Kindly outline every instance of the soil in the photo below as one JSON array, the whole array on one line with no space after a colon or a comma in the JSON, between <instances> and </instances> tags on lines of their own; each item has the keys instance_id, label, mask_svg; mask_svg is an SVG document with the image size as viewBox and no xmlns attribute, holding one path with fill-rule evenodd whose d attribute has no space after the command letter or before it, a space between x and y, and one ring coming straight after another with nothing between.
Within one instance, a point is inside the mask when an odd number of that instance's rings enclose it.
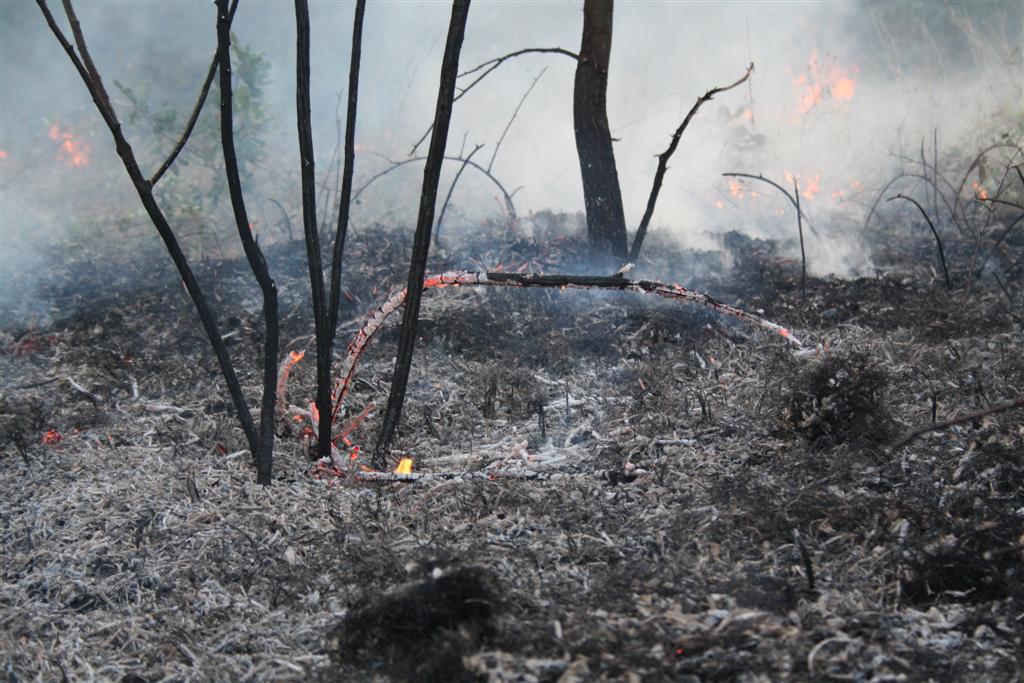
<instances>
[{"instance_id":1,"label":"soil","mask_svg":"<svg viewBox=\"0 0 1024 683\"><path fill-rule=\"evenodd\" d=\"M1024 651L1024 410L1010 410L922 436L895 451L887 446L908 429L1019 397L1024 390L1022 245L1009 241L991 264L1000 278L974 278L969 244L946 244L954 288L947 290L926 235L895 230L875 248L876 275L861 279L810 278L802 294L799 263L778 257L773 244L734 236L720 252L694 253L652 237L632 277L676 281L787 326L804 346L701 308L630 292L451 288L426 293L409 395L394 457L412 457L419 480L375 483L317 468L311 457L306 409L315 391L305 247L292 242L267 249L281 296L283 351L311 351L292 371L270 487L260 487L207 340L166 256L154 251L112 264L100 254L55 254L45 278L43 323L11 322L0 333L0 521L0 662L7 680L182 681L186 680L647 681L1020 681ZM433 269L580 272L580 234L551 221L530 240L494 224L437 254ZM368 312L403 281L411 231L375 226L350 236L337 360ZM198 264L251 404L260 402L260 293L243 261ZM363 357L342 421L386 400L400 316L394 316ZM381 416L373 411L349 437L366 450L374 444Z\"/></svg>"}]
</instances>

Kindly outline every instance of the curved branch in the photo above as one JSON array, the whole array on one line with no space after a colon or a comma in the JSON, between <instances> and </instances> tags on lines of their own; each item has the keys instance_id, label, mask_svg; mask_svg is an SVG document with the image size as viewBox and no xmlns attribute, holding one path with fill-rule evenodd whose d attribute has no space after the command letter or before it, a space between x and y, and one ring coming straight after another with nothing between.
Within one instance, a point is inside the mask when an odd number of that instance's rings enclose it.
<instances>
[{"instance_id":1,"label":"curved branch","mask_svg":"<svg viewBox=\"0 0 1024 683\"><path fill-rule=\"evenodd\" d=\"M474 155L484 146L482 145L476 145L472 151L466 156L464 161L460 166L450 186L444 202L440 211L434 235L434 241L435 247L440 246L440 231L446 211L452 197L455 188L462 174Z\"/></svg>"},{"instance_id":2,"label":"curved branch","mask_svg":"<svg viewBox=\"0 0 1024 683\"><path fill-rule=\"evenodd\" d=\"M658 164L646 208L634 238L629 257L631 262L637 259L654 212L655 206L667 169L667 163L676 150L682 135L701 106L712 99L715 95L735 88L748 80L753 72L755 65L751 62L743 76L732 84L722 87L712 88L698 98L672 136L670 144L664 152L658 155Z\"/></svg>"},{"instance_id":3,"label":"curved branch","mask_svg":"<svg viewBox=\"0 0 1024 683\"><path fill-rule=\"evenodd\" d=\"M912 203L916 206L928 225L936 241L941 265L943 270L945 282L948 291L952 288L941 241L933 223L922 206L914 199L908 196L901 194L900 193L886 201L892 201L896 199L903 199Z\"/></svg>"},{"instance_id":4,"label":"curved branch","mask_svg":"<svg viewBox=\"0 0 1024 683\"><path fill-rule=\"evenodd\" d=\"M509 193L495 176L482 166L472 160L459 156L445 156L444 161L460 162L473 168L487 177L501 192L507 209L513 221L517 216L512 197L516 191ZM352 197L352 202L355 203L361 195L373 182L399 168L411 163L425 161L427 157L414 157L397 162L389 160L392 165L386 169L374 175L355 191Z\"/></svg>"},{"instance_id":5,"label":"curved branch","mask_svg":"<svg viewBox=\"0 0 1024 683\"><path fill-rule=\"evenodd\" d=\"M757 175L742 173L723 173L722 175L728 177L740 177L762 181L774 187L783 193L806 223L815 237L820 237L809 219L802 211L797 201L787 190L777 183L759 174Z\"/></svg>"},{"instance_id":6,"label":"curved branch","mask_svg":"<svg viewBox=\"0 0 1024 683\"><path fill-rule=\"evenodd\" d=\"M506 61L524 54L537 53L548 53L565 55L575 60L579 59L578 54L562 48L556 47L552 48L528 48L513 52L487 61L458 75L459 78L472 74L483 69L487 69L466 87L460 89L453 99L453 103L459 100L488 75ZM413 146L409 153L409 156L415 155L419 147L431 132L433 127L431 126Z\"/></svg>"}]
</instances>

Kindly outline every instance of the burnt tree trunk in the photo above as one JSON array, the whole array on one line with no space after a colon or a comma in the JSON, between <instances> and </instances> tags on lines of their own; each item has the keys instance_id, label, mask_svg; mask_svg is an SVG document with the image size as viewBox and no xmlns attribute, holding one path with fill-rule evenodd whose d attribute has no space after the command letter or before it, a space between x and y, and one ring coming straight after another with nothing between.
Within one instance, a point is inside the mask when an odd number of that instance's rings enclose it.
<instances>
[{"instance_id":1,"label":"burnt tree trunk","mask_svg":"<svg viewBox=\"0 0 1024 683\"><path fill-rule=\"evenodd\" d=\"M624 212L606 109L608 70L612 38L613 0L585 0L583 33L574 83L574 117L575 137L582 177L588 230L588 240L595 260L599 266L619 266L627 258L627 239Z\"/></svg>"}]
</instances>

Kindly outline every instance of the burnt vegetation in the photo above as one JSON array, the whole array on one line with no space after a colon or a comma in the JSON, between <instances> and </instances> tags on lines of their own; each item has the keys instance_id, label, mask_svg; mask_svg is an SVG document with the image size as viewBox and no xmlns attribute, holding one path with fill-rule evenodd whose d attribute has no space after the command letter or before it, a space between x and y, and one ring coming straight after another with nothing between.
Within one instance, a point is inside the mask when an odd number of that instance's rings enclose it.
<instances>
[{"instance_id":1,"label":"burnt vegetation","mask_svg":"<svg viewBox=\"0 0 1024 683\"><path fill-rule=\"evenodd\" d=\"M260 130L260 55L229 31L237 3L217 2L217 48L194 110L156 122L174 132L147 179L123 135L70 3L63 3L72 37L38 0L88 88L161 241L123 241L121 219L95 218L81 243L51 245L38 266L40 309L6 306L0 330L0 663L8 679L423 681L1020 680L1024 573L1024 178L1019 119L999 120L1010 133L946 148L934 141L856 198L867 268L848 277L815 275L814 261L844 229L808 206L806 181L737 171L733 181L764 180L785 194L784 212L749 220L786 223L782 232L726 230L704 249L690 249L650 223L669 160L701 105L754 75L700 96L656 162L654 189L630 246L621 219L596 216L594 196L581 214L516 211L510 189L486 165L445 143L452 105L499 65L529 52L579 60L603 49L595 65L606 70L612 19L588 0L584 12L601 27L578 54L562 48L524 49L458 73L469 2L453 6L429 144L412 204L419 207L415 226L394 221L362 191L414 158L363 173L356 164L355 131L363 2L355 7L346 114L332 162L316 169L309 125L308 11L296 1L299 147L290 196L274 193L273 223L251 224L242 186L259 185L252 139L231 150L232 113ZM483 174L498 192L495 214L468 227L452 218L439 241L440 215L459 215L454 187L463 172ZM603 148L603 192L619 193L609 138ZM593 101L603 110L607 73L590 73ZM223 225L188 234L206 211L221 211ZM140 93L118 84L134 109L154 123ZM198 136L204 157L189 156L189 136ZM609 137L606 112L600 111L596 134Z\"/></svg>"}]
</instances>

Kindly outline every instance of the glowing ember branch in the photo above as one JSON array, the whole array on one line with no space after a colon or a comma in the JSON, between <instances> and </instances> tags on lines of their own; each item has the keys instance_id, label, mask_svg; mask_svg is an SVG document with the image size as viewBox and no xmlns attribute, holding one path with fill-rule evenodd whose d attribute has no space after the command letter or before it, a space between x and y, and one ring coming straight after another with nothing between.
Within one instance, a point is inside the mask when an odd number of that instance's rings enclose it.
<instances>
[{"instance_id":1,"label":"glowing ember branch","mask_svg":"<svg viewBox=\"0 0 1024 683\"><path fill-rule=\"evenodd\" d=\"M467 286L552 287L578 289L604 288L656 294L663 297L687 301L705 306L723 314L735 317L778 334L795 346L800 347L801 343L788 329L751 313L719 301L701 292L687 289L679 285L643 280L629 280L620 275L609 277L591 276L522 274L502 272L475 272L455 271L427 277L424 282L424 289ZM404 304L407 292L403 289L391 296L372 313L349 345L341 369L340 377L333 390L332 397L334 419L343 405L355 374L356 365L369 342L390 315Z\"/></svg>"},{"instance_id":2,"label":"glowing ember branch","mask_svg":"<svg viewBox=\"0 0 1024 683\"><path fill-rule=\"evenodd\" d=\"M288 357L284 360L280 366L278 374L278 379L276 387L276 415L278 419L282 419L287 411L286 396L286 387L291 371L295 364L303 359L305 351L291 351Z\"/></svg>"}]
</instances>

